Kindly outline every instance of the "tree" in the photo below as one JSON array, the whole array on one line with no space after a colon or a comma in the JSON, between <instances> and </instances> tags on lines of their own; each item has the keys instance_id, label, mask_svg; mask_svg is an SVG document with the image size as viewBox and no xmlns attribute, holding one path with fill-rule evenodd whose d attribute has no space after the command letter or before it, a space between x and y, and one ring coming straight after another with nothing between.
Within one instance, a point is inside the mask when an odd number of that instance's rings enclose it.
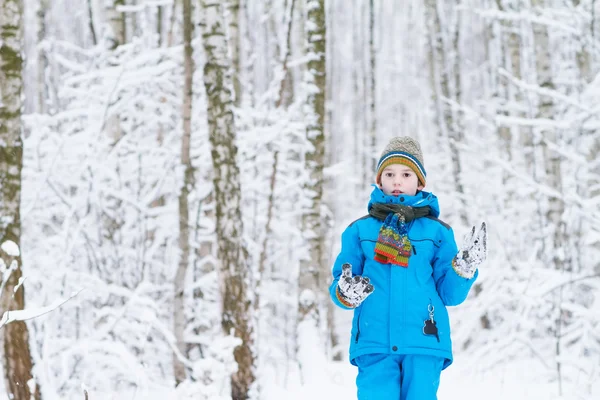
<instances>
[{"instance_id":1,"label":"tree","mask_svg":"<svg viewBox=\"0 0 600 400\"><path fill-rule=\"evenodd\" d=\"M375 150L377 138L377 101L376 96L377 90L376 82L377 70L376 56L375 33L375 13L374 0L369 0L369 56L369 70L368 74L369 78L368 103L369 110L368 129L368 136L366 148L372 154ZM377 161L372 155L371 158L366 158L366 164L364 170L365 177L362 180L368 182L367 176L370 176L376 168Z\"/></svg>"},{"instance_id":2,"label":"tree","mask_svg":"<svg viewBox=\"0 0 600 400\"><path fill-rule=\"evenodd\" d=\"M233 81L234 97L236 106L239 106L241 102L242 88L240 81L241 77L241 69L240 46L241 42L239 24L240 0L227 0L228 20L228 40L231 53L231 58L233 70Z\"/></svg>"},{"instance_id":3,"label":"tree","mask_svg":"<svg viewBox=\"0 0 600 400\"><path fill-rule=\"evenodd\" d=\"M558 195L549 195L547 199L540 199L538 203L542 223L539 228L546 226L551 227L549 238L544 236L539 255L548 267L561 272L565 272L571 270L566 258L562 253L561 248L568 239L566 232L566 222L563 217L564 212L563 189L561 166L561 155L550 147L557 144L560 134L557 127L534 128L534 143L539 145L542 154L543 172L546 185L554 189ZM532 22L537 85L542 90L554 92L556 88L552 71L552 59L549 32L549 28L545 23ZM563 328L567 314L564 309L563 287L553 293L552 299L554 308L553 315L555 325L553 331L555 339L555 364L559 389L559 395L562 395L562 386L563 378L562 374ZM553 97L543 93L538 94L536 118L550 120L555 119L555 106ZM533 0L531 6L543 9L545 0Z\"/></svg>"},{"instance_id":4,"label":"tree","mask_svg":"<svg viewBox=\"0 0 600 400\"><path fill-rule=\"evenodd\" d=\"M193 30L191 0L183 0L183 8L184 74L183 109L183 134L181 146L181 162L184 171L183 184L179 197L179 241L180 257L174 283L174 332L177 342L177 346L181 354L187 354L184 334L186 324L184 300L186 277L190 260L190 251L189 232L190 222L188 197L194 185L194 178L190 155L191 127L193 88L193 77L194 67L192 42ZM186 377L184 364L179 360L178 355L174 355L174 373L177 384L181 383Z\"/></svg>"},{"instance_id":5,"label":"tree","mask_svg":"<svg viewBox=\"0 0 600 400\"><path fill-rule=\"evenodd\" d=\"M234 350L234 357L239 369L231 376L231 391L233 399L248 399L251 386L255 382L254 366L252 318L248 288L248 277L249 273L248 256L243 241L243 227L241 211L241 188L239 168L237 164L237 148L235 142L235 132L233 108L232 79L230 73L230 61L227 55L227 44L223 11L219 2L215 0L203 0L202 41L205 53L205 61L203 78L207 97L207 111L214 175L214 192L216 208L216 230L219 256L221 264L220 273L222 304L222 327L226 336L232 334L242 341Z\"/></svg>"},{"instance_id":6,"label":"tree","mask_svg":"<svg viewBox=\"0 0 600 400\"><path fill-rule=\"evenodd\" d=\"M22 2L17 0L3 1L0 7L0 173L0 245L12 240L20 248L21 230L21 173L23 165L23 147L21 115L23 82L22 75L23 60L21 55L23 38L22 34L23 24L23 15ZM5 326L1 336L3 356L2 360L6 388L11 399L21 400L40 399L39 386L32 379L32 362L29 341L29 333L27 325L22 321L16 321ZM0 308L3 312L11 310L23 310L25 303L24 288L21 283L22 273L22 265L21 252L13 255L0 248L0 264L13 269L0 296Z\"/></svg>"},{"instance_id":7,"label":"tree","mask_svg":"<svg viewBox=\"0 0 600 400\"><path fill-rule=\"evenodd\" d=\"M325 158L325 136L324 132L325 114L326 67L325 59L326 39L325 9L324 0L311 0L307 5L306 27L307 53L309 57L308 68L305 74L307 90L306 136L310 146L305 155L305 164L308 175L305 187L305 195L308 202L304 207L302 225L303 234L308 246L308 255L301 265L299 274L298 327L300 333L320 332L326 315L322 293L326 292L324 285L326 278L324 263L324 249L326 242L326 235L323 209L324 205L323 197L324 177L323 173ZM312 369L304 355L309 351L298 347L298 359L304 375ZM315 343L323 343L318 339Z\"/></svg>"},{"instance_id":8,"label":"tree","mask_svg":"<svg viewBox=\"0 0 600 400\"><path fill-rule=\"evenodd\" d=\"M461 157L458 145L464 138L461 116L454 105L461 105L461 91L460 48L460 23L459 14L456 10L460 4L460 0L451 5L455 20L455 24L444 26L439 13L444 12L442 4L437 0L427 0L426 5L429 49L430 77L433 93L438 127L443 138L447 140L451 158L452 176L456 191L463 198L465 193L464 189ZM467 226L469 222L465 207L461 207L459 211L462 223Z\"/></svg>"},{"instance_id":9,"label":"tree","mask_svg":"<svg viewBox=\"0 0 600 400\"><path fill-rule=\"evenodd\" d=\"M127 39L127 23L124 12L118 10L118 6L125 6L125 0L112 0L112 5L110 1L105 1L105 17L110 26L111 30L108 34L109 38L112 42L112 46L116 47L125 43Z\"/></svg>"}]
</instances>

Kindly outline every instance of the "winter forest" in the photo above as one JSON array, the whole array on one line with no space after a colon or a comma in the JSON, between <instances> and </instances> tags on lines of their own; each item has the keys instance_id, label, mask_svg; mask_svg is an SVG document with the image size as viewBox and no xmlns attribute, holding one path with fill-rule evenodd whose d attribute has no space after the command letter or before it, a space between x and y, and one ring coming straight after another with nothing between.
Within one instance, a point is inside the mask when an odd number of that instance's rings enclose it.
<instances>
[{"instance_id":1,"label":"winter forest","mask_svg":"<svg viewBox=\"0 0 600 400\"><path fill-rule=\"evenodd\" d=\"M439 196L442 220L453 226L458 244L468 228L482 220L488 224L489 256L466 302L450 309L455 363L441 375L440 399L599 399L600 387L600 3L593 0L0 0L0 315L1 398L21 400L106 399L356 399L355 368L348 363L351 313L335 307L328 296L332 263L339 251L341 231L365 214L379 153L391 137L408 135L420 141L428 174L426 190Z\"/></svg>"}]
</instances>

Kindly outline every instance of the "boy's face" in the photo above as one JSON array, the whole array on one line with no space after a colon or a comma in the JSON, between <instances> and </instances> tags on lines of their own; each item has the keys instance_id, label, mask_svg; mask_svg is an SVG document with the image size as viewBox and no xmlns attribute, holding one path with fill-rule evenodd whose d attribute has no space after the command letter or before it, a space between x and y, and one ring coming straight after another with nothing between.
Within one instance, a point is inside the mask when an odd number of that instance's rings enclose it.
<instances>
[{"instance_id":1,"label":"boy's face","mask_svg":"<svg viewBox=\"0 0 600 400\"><path fill-rule=\"evenodd\" d=\"M413 196L416 194L417 190L421 190L425 187L421 185L420 186L418 178L412 169L407 166L400 164L393 164L383 169L381 176L381 181L378 185L381 190L387 195L391 195L398 196L402 194Z\"/></svg>"}]
</instances>

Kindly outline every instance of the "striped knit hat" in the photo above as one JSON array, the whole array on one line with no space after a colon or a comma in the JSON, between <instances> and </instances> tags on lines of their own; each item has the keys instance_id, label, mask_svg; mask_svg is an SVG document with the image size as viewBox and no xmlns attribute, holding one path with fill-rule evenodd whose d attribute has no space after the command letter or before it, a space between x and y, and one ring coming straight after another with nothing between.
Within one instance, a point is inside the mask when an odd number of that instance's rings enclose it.
<instances>
[{"instance_id":1,"label":"striped knit hat","mask_svg":"<svg viewBox=\"0 0 600 400\"><path fill-rule=\"evenodd\" d=\"M402 164L407 166L413 170L417 176L421 185L425 186L426 180L426 172L424 167L423 156L419 143L410 137L405 136L392 138L381 154L377 167L376 183L381 184L381 174L386 167L393 164Z\"/></svg>"}]
</instances>

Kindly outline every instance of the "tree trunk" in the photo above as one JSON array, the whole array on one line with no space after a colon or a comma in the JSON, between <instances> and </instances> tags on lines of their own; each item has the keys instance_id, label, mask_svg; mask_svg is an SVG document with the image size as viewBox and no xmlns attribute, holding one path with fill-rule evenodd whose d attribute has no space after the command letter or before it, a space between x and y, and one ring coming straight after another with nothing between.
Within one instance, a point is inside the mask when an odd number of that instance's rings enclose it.
<instances>
[{"instance_id":1,"label":"tree trunk","mask_svg":"<svg viewBox=\"0 0 600 400\"><path fill-rule=\"evenodd\" d=\"M461 156L457 145L463 141L461 117L459 111L454 111L451 105L446 103L450 100L457 104L461 104L461 84L459 48L460 34L460 26L458 18L453 31L449 32L441 25L440 12L441 5L439 5L437 0L426 0L427 21L430 51L430 78L432 84L438 124L442 137L447 139L451 155L452 177L456 191L463 200L465 192L462 180L462 169ZM469 223L465 207L460 207L459 214L463 224L468 225ZM448 34L452 34L450 43L446 44L443 39ZM448 52L454 54L454 64L450 64Z\"/></svg>"},{"instance_id":2,"label":"tree trunk","mask_svg":"<svg viewBox=\"0 0 600 400\"><path fill-rule=\"evenodd\" d=\"M176 20L177 12L179 1L173 1L171 8L171 13L169 21L169 26L168 26L166 42L166 47L171 47L173 44L174 36L174 32L173 34L176 24Z\"/></svg>"},{"instance_id":3,"label":"tree trunk","mask_svg":"<svg viewBox=\"0 0 600 400\"><path fill-rule=\"evenodd\" d=\"M291 0L289 8L289 12L286 12L287 24L286 46L285 53L282 60L283 78L280 83L278 99L275 104L276 109L277 108L283 105L286 109L293 101L294 95L294 85L293 72L288 68L288 63L292 53L292 39L291 41L295 6L296 0Z\"/></svg>"},{"instance_id":4,"label":"tree trunk","mask_svg":"<svg viewBox=\"0 0 600 400\"><path fill-rule=\"evenodd\" d=\"M521 22L503 21L501 22L493 22L492 24L499 23L501 31L499 39L500 43L500 51L502 55L500 60L501 64L494 67L492 73L497 75L498 67L503 67L516 79L521 80L521 36L517 32ZM498 134L504 149L506 159L510 164L513 160L512 147L513 137L521 138L518 126L509 126L503 125L498 128ZM518 91L515 91L514 86L507 78L503 78L502 83L498 83L498 87L502 89L502 94L506 100L507 105L520 101L522 97ZM504 12L519 11L505 8L502 0L496 0L496 4L499 10ZM503 182L506 186L512 175L509 172L503 171ZM507 111L501 113L509 117L510 115L522 117L522 115ZM507 195L505 199L505 205L509 204L510 200Z\"/></svg>"},{"instance_id":5,"label":"tree trunk","mask_svg":"<svg viewBox=\"0 0 600 400\"><path fill-rule=\"evenodd\" d=\"M125 43L127 35L126 32L126 20L125 13L117 11L117 7L120 6L125 5L125 0L113 0L112 4L108 3L105 10L106 16L107 21L112 30L110 38L113 42L112 47L114 48Z\"/></svg>"},{"instance_id":6,"label":"tree trunk","mask_svg":"<svg viewBox=\"0 0 600 400\"><path fill-rule=\"evenodd\" d=\"M46 54L46 50L43 49L42 46L38 46L37 53L37 108L36 112L42 114L46 113L47 109L48 91L46 83L46 69L48 65L48 60ZM38 23L37 39L37 43L42 43L46 36L47 25L46 24L46 16L48 8L48 2L45 0L41 0L38 7L36 15Z\"/></svg>"},{"instance_id":7,"label":"tree trunk","mask_svg":"<svg viewBox=\"0 0 600 400\"><path fill-rule=\"evenodd\" d=\"M376 60L375 36L375 15L374 0L370 0L369 3L369 86L368 100L369 112L369 119L368 138L367 145L365 150L370 158L370 162L367 163L365 170L365 174L371 177L376 168L377 159L372 155L376 154L377 136L376 84L377 66ZM366 182L367 178L362 179Z\"/></svg>"},{"instance_id":8,"label":"tree trunk","mask_svg":"<svg viewBox=\"0 0 600 400\"><path fill-rule=\"evenodd\" d=\"M23 163L23 149L21 117L23 81L22 77L23 11L19 0L4 0L0 8L0 74L0 149L0 246L11 240L20 248L21 229L20 212L21 188L21 175ZM16 400L40 399L39 385L33 379L28 327L24 321L16 321L5 326L1 336L3 355L2 360L6 390L9 398ZM22 273L22 254L9 254L0 248L0 263L13 270L4 272L10 275L0 296L0 313L24 309L24 287L21 283Z\"/></svg>"},{"instance_id":9,"label":"tree trunk","mask_svg":"<svg viewBox=\"0 0 600 400\"><path fill-rule=\"evenodd\" d=\"M239 20L240 0L227 0L228 18L228 40L231 53L231 58L233 69L233 78L232 76L234 93L233 93L235 105L239 107L241 99L242 91L240 75L241 71L241 66L240 51L241 41L239 25Z\"/></svg>"},{"instance_id":10,"label":"tree trunk","mask_svg":"<svg viewBox=\"0 0 600 400\"><path fill-rule=\"evenodd\" d=\"M352 127L353 158L357 161L352 164L353 174L358 177L364 178L368 175L364 169L365 163L364 134L363 125L365 114L365 100L363 96L364 91L362 85L364 81L362 77L364 71L362 69L364 52L364 48L362 40L363 35L361 1L353 1L351 7L352 23L350 27L352 31L352 62L350 66L352 73ZM368 182L361 179L356 179L354 183L354 197L358 197Z\"/></svg>"},{"instance_id":11,"label":"tree trunk","mask_svg":"<svg viewBox=\"0 0 600 400\"><path fill-rule=\"evenodd\" d=\"M324 0L312 1L307 11L307 22L306 26L307 42L307 53L311 55L305 75L309 89L307 98L306 133L311 148L305 155L306 168L309 174L309 180L306 184L305 192L310 203L303 212L303 233L309 249L308 260L301 263L299 275L299 291L298 312L299 326L303 325L310 329L302 329L302 332L321 332L322 313L324 300L322 295L325 291L324 284L326 277L324 262L324 249L326 237L325 229L326 225L322 212L323 202L323 174L325 151L325 137L324 133L326 65L325 61L326 33ZM308 349L298 348L298 358L304 377L309 371L310 365L306 365L310 360L306 357ZM320 343L325 343L319 338L311 338ZM325 348L316 350L323 354Z\"/></svg>"},{"instance_id":12,"label":"tree trunk","mask_svg":"<svg viewBox=\"0 0 600 400\"><path fill-rule=\"evenodd\" d=\"M216 229L219 255L221 263L222 325L223 330L226 335L232 334L241 339L242 343L234 349L234 355L238 368L231 378L231 388L232 400L249 399L249 391L255 380L254 370L253 337L251 310L248 289L248 278L249 274L248 255L243 243L243 228L241 210L241 189L239 168L237 164L237 148L235 144L235 132L233 108L233 95L231 91L230 61L227 55L227 44L224 28L224 20L220 3L216 0L202 0L204 20L201 25L203 29L202 39L205 52L204 81L207 97L207 112L214 173L214 187L216 210Z\"/></svg>"},{"instance_id":13,"label":"tree trunk","mask_svg":"<svg viewBox=\"0 0 600 400\"><path fill-rule=\"evenodd\" d=\"M88 18L89 18L88 23L90 29L90 33L92 40L92 44L95 46L97 43L97 37L94 22L94 17L93 13L92 0L87 0Z\"/></svg>"},{"instance_id":14,"label":"tree trunk","mask_svg":"<svg viewBox=\"0 0 600 400\"><path fill-rule=\"evenodd\" d=\"M181 148L181 163L184 168L184 181L179 198L179 240L180 258L174 281L174 332L178 348L181 354L185 355L187 348L184 335L186 325L185 308L185 285L190 257L189 229L190 223L188 197L194 185L194 178L190 155L191 129L192 104L193 92L193 77L194 67L192 41L193 31L191 0L182 0L183 20L184 78L183 103L183 134ZM186 379L185 365L174 354L174 376L177 385Z\"/></svg>"},{"instance_id":15,"label":"tree trunk","mask_svg":"<svg viewBox=\"0 0 600 400\"><path fill-rule=\"evenodd\" d=\"M158 38L157 39L158 43L158 47L162 47L163 41L163 24L164 12L165 6L161 5L158 5L157 7L156 26L156 30Z\"/></svg>"},{"instance_id":16,"label":"tree trunk","mask_svg":"<svg viewBox=\"0 0 600 400\"><path fill-rule=\"evenodd\" d=\"M552 227L552 234L548 239L544 239L546 243L543 257L546 259L546 264L558 271L564 271L568 269L562 254L563 245L567 243L566 226L563 216L565 209L562 197L550 196L547 201L544 218L547 226ZM552 73L552 58L550 47L550 39L547 26L540 23L532 22L533 31L537 85L542 88L552 90L556 89ZM559 135L557 128L551 127L537 132L540 138L533 140L539 142L543 156L545 184L562 194L563 188L561 169L561 155L549 148L548 143L558 144ZM564 314L563 305L563 288L561 287L555 295L555 328L554 332L555 340L555 365L556 369L559 395L562 395L562 331ZM553 100L550 96L539 95L536 118L547 119L554 119L555 108ZM532 0L532 7L544 8L544 0Z\"/></svg>"}]
</instances>

